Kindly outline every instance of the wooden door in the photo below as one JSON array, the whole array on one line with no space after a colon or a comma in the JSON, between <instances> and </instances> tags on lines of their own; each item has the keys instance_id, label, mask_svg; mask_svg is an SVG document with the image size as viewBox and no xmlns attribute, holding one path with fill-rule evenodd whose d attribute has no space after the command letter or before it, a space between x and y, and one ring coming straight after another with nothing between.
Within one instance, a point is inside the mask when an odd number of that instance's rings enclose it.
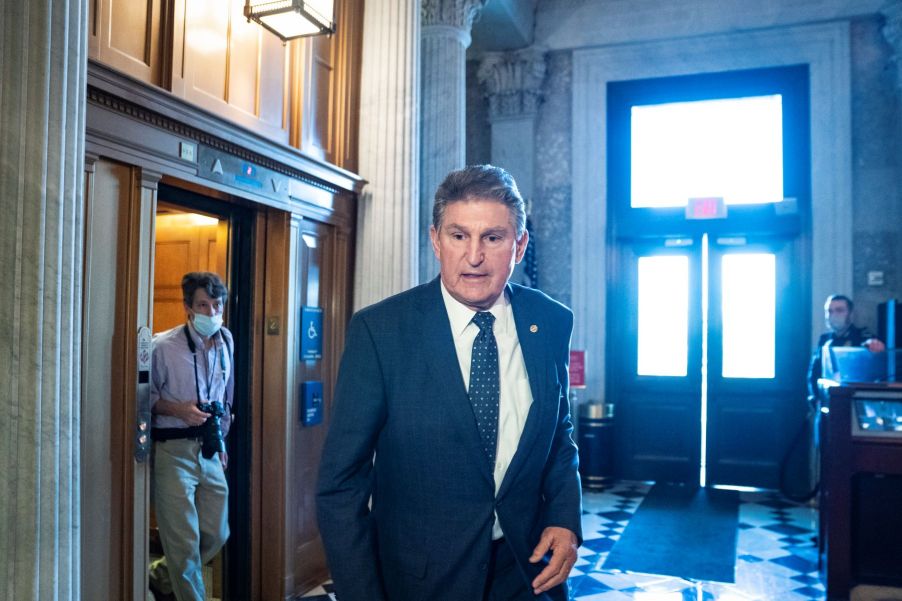
<instances>
[{"instance_id":1,"label":"wooden door","mask_svg":"<svg viewBox=\"0 0 902 601\"><path fill-rule=\"evenodd\" d=\"M210 271L218 274L224 281L228 281L227 265L229 228L229 220L198 213L185 211L162 204L156 215L153 333L161 332L185 322L185 316L181 288L181 280L184 274L193 271Z\"/></svg>"},{"instance_id":2,"label":"wooden door","mask_svg":"<svg viewBox=\"0 0 902 601\"><path fill-rule=\"evenodd\" d=\"M147 600L149 474L149 461L135 461L135 447L142 433L138 428L138 329L150 326L152 278L152 236L158 174L104 160L88 160L86 179L84 322L82 356L82 466L82 553L81 598L96 601Z\"/></svg>"},{"instance_id":3,"label":"wooden door","mask_svg":"<svg viewBox=\"0 0 902 601\"><path fill-rule=\"evenodd\" d=\"M265 290L266 332L263 353L263 405L261 409L261 521L265 539L261 548L261 590L263 599L288 599L304 593L328 579L328 568L316 520L315 494L319 462L329 422L334 386L351 306L352 247L350 230L344 227L271 210L267 216L267 257ZM322 308L322 358L304 360L301 356L302 339L311 324L301 322L303 307ZM302 422L301 387L305 381L323 382L322 423L306 425Z\"/></svg>"},{"instance_id":4,"label":"wooden door","mask_svg":"<svg viewBox=\"0 0 902 601\"><path fill-rule=\"evenodd\" d=\"M614 305L616 318L610 328L618 352L611 352L616 384L610 392L617 406L618 457L622 477L632 479L778 488L781 464L804 417L804 380L806 353L804 330L804 304L798 239L760 236L704 236L624 243L619 247L621 286Z\"/></svg>"},{"instance_id":5,"label":"wooden door","mask_svg":"<svg viewBox=\"0 0 902 601\"><path fill-rule=\"evenodd\" d=\"M706 479L711 484L778 488L784 460L804 420L806 410L805 375L808 356L805 296L802 292L803 280L799 258L800 240L765 236L721 237L714 236L710 245L710 265L707 392Z\"/></svg>"},{"instance_id":6,"label":"wooden door","mask_svg":"<svg viewBox=\"0 0 902 601\"><path fill-rule=\"evenodd\" d=\"M288 451L288 462L292 465L289 494L291 499L287 524L289 529L289 570L296 580L295 588L308 588L321 583L327 573L327 565L316 521L315 493L319 462L327 430L327 421L306 427L302 422L302 403L299 397L290 414L292 434ZM305 219L299 224L297 236L298 250L297 254L295 304L299 312L305 307L320 308L326 310L335 293L334 279L328 276L333 271L335 235L334 227ZM298 390L306 382L323 382L324 402L331 406L332 394L332 361L323 352L323 358L316 360L301 360L301 341L310 327L299 319L295 337L293 366ZM323 341L329 341L332 319L323 319ZM323 351L328 350L325 342Z\"/></svg>"},{"instance_id":7,"label":"wooden door","mask_svg":"<svg viewBox=\"0 0 902 601\"><path fill-rule=\"evenodd\" d=\"M701 416L700 392L702 379L700 272L700 241L691 237L674 241L640 241L623 244L617 270L621 293L614 299L612 315L618 316L610 325L608 334L619 342L609 355L617 386L612 386L608 396L616 405L618 463L621 477L634 480L697 482L700 462Z\"/></svg>"}]
</instances>

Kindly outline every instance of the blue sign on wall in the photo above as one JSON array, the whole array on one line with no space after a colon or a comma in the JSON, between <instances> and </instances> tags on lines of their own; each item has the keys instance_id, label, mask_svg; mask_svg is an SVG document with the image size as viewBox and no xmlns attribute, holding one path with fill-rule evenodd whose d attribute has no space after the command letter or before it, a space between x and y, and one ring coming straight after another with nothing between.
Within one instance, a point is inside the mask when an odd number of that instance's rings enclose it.
<instances>
[{"instance_id":1,"label":"blue sign on wall","mask_svg":"<svg viewBox=\"0 0 902 601\"><path fill-rule=\"evenodd\" d=\"M318 307L303 306L301 312L301 318L300 331L301 343L300 360L304 361L322 359L322 341L323 333L322 329L323 317L323 309Z\"/></svg>"},{"instance_id":2,"label":"blue sign on wall","mask_svg":"<svg viewBox=\"0 0 902 601\"><path fill-rule=\"evenodd\" d=\"M300 417L303 425L308 426L319 424L322 422L323 414L323 385L321 381L306 381L301 383L301 398L302 402L300 410Z\"/></svg>"}]
</instances>

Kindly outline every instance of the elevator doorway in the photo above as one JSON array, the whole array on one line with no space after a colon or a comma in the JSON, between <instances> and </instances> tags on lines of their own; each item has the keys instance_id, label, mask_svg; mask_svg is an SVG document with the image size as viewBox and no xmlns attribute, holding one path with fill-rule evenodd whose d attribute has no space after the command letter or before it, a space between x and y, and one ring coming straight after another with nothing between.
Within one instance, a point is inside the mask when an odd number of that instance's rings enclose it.
<instances>
[{"instance_id":1,"label":"elevator doorway","mask_svg":"<svg viewBox=\"0 0 902 601\"><path fill-rule=\"evenodd\" d=\"M203 577L208 600L231 601L250 598L250 456L249 382L253 291L247 283L253 281L252 264L255 211L238 203L214 198L167 184L160 184L155 215L153 290L153 335L185 324L186 317L180 284L183 274L194 271L209 271L219 274L229 291L223 315L225 326L233 333L235 390L233 404L234 422L225 443L229 459L226 474L229 487L229 515L230 537L222 551L203 568ZM154 503L151 495L148 538L149 560L154 561L164 553L156 526Z\"/></svg>"}]
</instances>

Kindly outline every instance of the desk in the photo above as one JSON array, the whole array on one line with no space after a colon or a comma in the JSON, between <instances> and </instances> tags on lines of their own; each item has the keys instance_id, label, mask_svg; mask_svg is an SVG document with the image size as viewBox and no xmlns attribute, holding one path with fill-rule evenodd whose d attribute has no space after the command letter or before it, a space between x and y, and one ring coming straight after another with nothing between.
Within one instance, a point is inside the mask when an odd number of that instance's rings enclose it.
<instances>
[{"instance_id":1,"label":"desk","mask_svg":"<svg viewBox=\"0 0 902 601\"><path fill-rule=\"evenodd\" d=\"M856 384L830 388L826 407L830 412L821 412L821 465L819 561L822 575L826 581L828 600L848 599L850 587L857 583L853 571L853 477L857 474L879 474L902 475L902 437L889 438L858 432L853 435L853 404L855 399L877 394L890 396L894 399L902 399L902 384Z\"/></svg>"}]
</instances>

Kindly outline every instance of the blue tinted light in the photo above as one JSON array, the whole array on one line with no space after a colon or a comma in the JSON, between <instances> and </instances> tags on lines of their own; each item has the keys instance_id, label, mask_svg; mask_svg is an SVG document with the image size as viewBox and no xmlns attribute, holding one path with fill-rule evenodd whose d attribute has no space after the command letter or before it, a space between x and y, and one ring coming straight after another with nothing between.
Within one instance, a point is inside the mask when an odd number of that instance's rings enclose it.
<instances>
[{"instance_id":1,"label":"blue tinted light","mask_svg":"<svg viewBox=\"0 0 902 601\"><path fill-rule=\"evenodd\" d=\"M722 197L727 205L782 202L784 196L783 181L782 95L762 96L634 106L631 110L631 206L637 208L686 207L689 198L708 197Z\"/></svg>"}]
</instances>

